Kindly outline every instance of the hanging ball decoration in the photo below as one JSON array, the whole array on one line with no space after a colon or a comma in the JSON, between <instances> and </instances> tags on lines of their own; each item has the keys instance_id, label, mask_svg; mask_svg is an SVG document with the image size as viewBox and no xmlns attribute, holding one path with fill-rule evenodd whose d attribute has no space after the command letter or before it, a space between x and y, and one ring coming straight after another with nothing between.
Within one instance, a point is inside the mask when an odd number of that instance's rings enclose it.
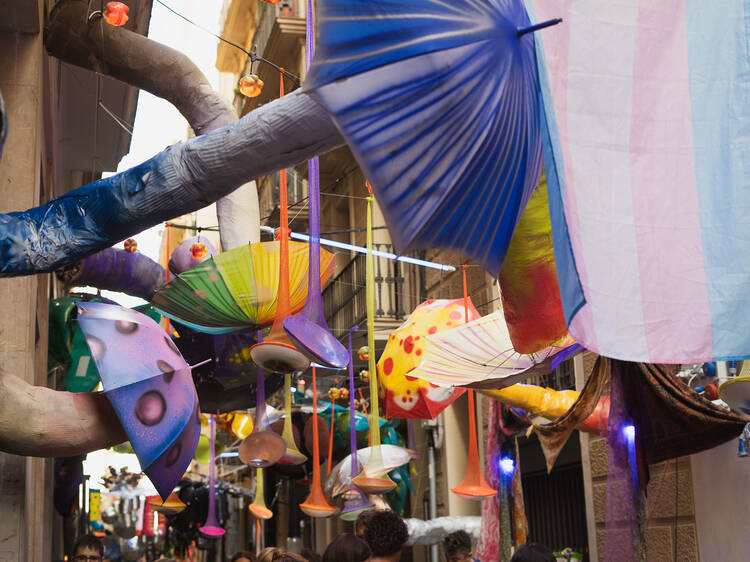
<instances>
[{"instance_id":1,"label":"hanging ball decoration","mask_svg":"<svg viewBox=\"0 0 750 562\"><path fill-rule=\"evenodd\" d=\"M199 242L194 244L190 247L190 251L193 259L200 260L204 259L208 251L204 243Z\"/></svg>"},{"instance_id":2,"label":"hanging ball decoration","mask_svg":"<svg viewBox=\"0 0 750 562\"><path fill-rule=\"evenodd\" d=\"M303 391L305 387L306 383L304 379L300 378L297 382L297 388L301 391Z\"/></svg>"},{"instance_id":3,"label":"hanging ball decoration","mask_svg":"<svg viewBox=\"0 0 750 562\"><path fill-rule=\"evenodd\" d=\"M347 400L349 397L349 390L345 388L341 388L339 391L339 398L341 398L343 400Z\"/></svg>"},{"instance_id":4,"label":"hanging ball decoration","mask_svg":"<svg viewBox=\"0 0 750 562\"><path fill-rule=\"evenodd\" d=\"M137 251L137 241L132 238L128 238L124 243L124 248L127 252L134 253Z\"/></svg>"},{"instance_id":5,"label":"hanging ball decoration","mask_svg":"<svg viewBox=\"0 0 750 562\"><path fill-rule=\"evenodd\" d=\"M359 377L361 381L365 382L369 382L369 371L366 369L364 369L359 372Z\"/></svg>"},{"instance_id":6,"label":"hanging ball decoration","mask_svg":"<svg viewBox=\"0 0 750 562\"><path fill-rule=\"evenodd\" d=\"M367 346L363 346L359 348L358 352L358 356L360 360L364 361L368 361L369 359L369 347Z\"/></svg>"},{"instance_id":7,"label":"hanging ball decoration","mask_svg":"<svg viewBox=\"0 0 750 562\"><path fill-rule=\"evenodd\" d=\"M126 24L129 18L128 16L129 8L127 5L121 2L107 2L105 10L103 14L106 22L111 25L118 26L122 26Z\"/></svg>"},{"instance_id":8,"label":"hanging ball decoration","mask_svg":"<svg viewBox=\"0 0 750 562\"><path fill-rule=\"evenodd\" d=\"M261 94L264 84L264 83L257 74L250 74L240 79L240 92L247 97L256 97Z\"/></svg>"},{"instance_id":9,"label":"hanging ball decoration","mask_svg":"<svg viewBox=\"0 0 750 562\"><path fill-rule=\"evenodd\" d=\"M277 4L282 0L264 0L266 3L271 4Z\"/></svg>"},{"instance_id":10,"label":"hanging ball decoration","mask_svg":"<svg viewBox=\"0 0 750 562\"><path fill-rule=\"evenodd\" d=\"M338 400L340 397L340 389L335 387L333 387L328 390L328 395L331 400Z\"/></svg>"}]
</instances>

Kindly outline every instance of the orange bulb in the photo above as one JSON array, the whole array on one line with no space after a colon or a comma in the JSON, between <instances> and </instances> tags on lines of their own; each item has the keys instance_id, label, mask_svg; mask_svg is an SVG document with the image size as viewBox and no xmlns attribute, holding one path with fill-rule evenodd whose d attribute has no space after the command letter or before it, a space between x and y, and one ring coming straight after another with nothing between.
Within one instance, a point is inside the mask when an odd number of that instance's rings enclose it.
<instances>
[{"instance_id":1,"label":"orange bulb","mask_svg":"<svg viewBox=\"0 0 750 562\"><path fill-rule=\"evenodd\" d=\"M333 387L328 390L328 395L331 400L338 400L340 396L340 389L336 388L337 387Z\"/></svg>"},{"instance_id":2,"label":"orange bulb","mask_svg":"<svg viewBox=\"0 0 750 562\"><path fill-rule=\"evenodd\" d=\"M124 243L124 249L129 252L132 253L136 252L137 248L137 243L135 239L129 238Z\"/></svg>"},{"instance_id":3,"label":"orange bulb","mask_svg":"<svg viewBox=\"0 0 750 562\"><path fill-rule=\"evenodd\" d=\"M276 4L280 2L282 0L263 0L267 3L272 4Z\"/></svg>"},{"instance_id":4,"label":"orange bulb","mask_svg":"<svg viewBox=\"0 0 750 562\"><path fill-rule=\"evenodd\" d=\"M242 94L248 97L256 97L261 94L264 84L264 83L257 74L251 74L243 77L240 81L240 90Z\"/></svg>"},{"instance_id":5,"label":"orange bulb","mask_svg":"<svg viewBox=\"0 0 750 562\"><path fill-rule=\"evenodd\" d=\"M129 11L129 7L125 4L121 2L108 2L103 15L107 23L116 26L122 26L126 24L129 18L127 14Z\"/></svg>"},{"instance_id":6,"label":"orange bulb","mask_svg":"<svg viewBox=\"0 0 750 562\"><path fill-rule=\"evenodd\" d=\"M341 388L339 391L339 398L345 400L349 398L349 390L345 388Z\"/></svg>"}]
</instances>

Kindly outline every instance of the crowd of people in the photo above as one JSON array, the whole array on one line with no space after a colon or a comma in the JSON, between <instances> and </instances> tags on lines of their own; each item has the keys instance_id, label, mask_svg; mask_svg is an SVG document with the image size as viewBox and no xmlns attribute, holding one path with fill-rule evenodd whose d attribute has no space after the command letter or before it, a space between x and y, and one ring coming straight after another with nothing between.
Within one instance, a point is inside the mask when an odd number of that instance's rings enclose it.
<instances>
[{"instance_id":1,"label":"crowd of people","mask_svg":"<svg viewBox=\"0 0 750 562\"><path fill-rule=\"evenodd\" d=\"M269 547L262 550L257 557L249 551L239 551L231 557L230 562L398 562L408 538L407 526L397 514L388 510L378 510L373 509L361 513L355 524L355 533L341 533L329 543L322 556L310 550L297 554L278 547ZM470 535L463 531L457 531L446 536L442 542L446 562L474 562L472 541ZM78 539L74 548L73 562L102 562L104 551L101 541L93 535L84 535ZM556 559L547 547L534 543L527 543L519 548L512 557L511 562L555 562ZM163 558L155 562L176 562L171 559Z\"/></svg>"}]
</instances>

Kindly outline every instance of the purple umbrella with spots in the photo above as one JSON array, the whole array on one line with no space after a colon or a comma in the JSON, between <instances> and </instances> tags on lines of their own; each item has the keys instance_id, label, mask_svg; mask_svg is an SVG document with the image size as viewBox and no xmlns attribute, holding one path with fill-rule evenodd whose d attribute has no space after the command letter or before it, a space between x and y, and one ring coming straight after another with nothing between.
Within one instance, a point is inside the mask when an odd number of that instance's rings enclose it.
<instances>
[{"instance_id":1,"label":"purple umbrella with spots","mask_svg":"<svg viewBox=\"0 0 750 562\"><path fill-rule=\"evenodd\" d=\"M105 393L112 404L128 436L145 474L150 478L160 496L165 499L182 477L196 451L200 433L200 415L198 401L191 374L191 368L183 358L172 341L156 322L144 314L115 305L80 302L78 306L78 321L100 374Z\"/></svg>"}]
</instances>

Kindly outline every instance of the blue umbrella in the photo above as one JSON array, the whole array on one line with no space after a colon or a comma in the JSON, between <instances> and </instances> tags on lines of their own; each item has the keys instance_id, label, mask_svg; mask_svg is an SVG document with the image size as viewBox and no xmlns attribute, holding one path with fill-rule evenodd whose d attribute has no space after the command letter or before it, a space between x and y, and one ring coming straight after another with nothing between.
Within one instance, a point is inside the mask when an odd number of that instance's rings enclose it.
<instances>
[{"instance_id":1,"label":"blue umbrella","mask_svg":"<svg viewBox=\"0 0 750 562\"><path fill-rule=\"evenodd\" d=\"M304 88L331 113L371 183L398 252L439 247L463 253L497 276L515 225L540 176L542 153L536 60L532 26L521 0L321 0L318 5L319 41L315 59Z\"/></svg>"}]
</instances>

